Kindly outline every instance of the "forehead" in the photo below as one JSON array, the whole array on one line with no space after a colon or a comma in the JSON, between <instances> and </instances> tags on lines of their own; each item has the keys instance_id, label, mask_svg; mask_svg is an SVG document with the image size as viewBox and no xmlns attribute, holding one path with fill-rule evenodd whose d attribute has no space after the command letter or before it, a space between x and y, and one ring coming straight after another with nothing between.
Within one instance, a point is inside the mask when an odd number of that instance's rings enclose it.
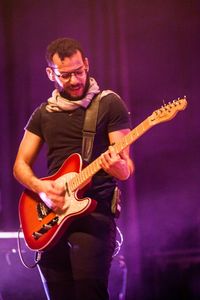
<instances>
[{"instance_id":1,"label":"forehead","mask_svg":"<svg viewBox=\"0 0 200 300\"><path fill-rule=\"evenodd\" d=\"M65 57L62 61L60 58L58 54L56 52L53 56L52 59L54 67L59 69L60 70L68 71L79 68L79 67L83 65L84 63L81 53L78 50L77 52L72 55L73 56L67 57Z\"/></svg>"}]
</instances>

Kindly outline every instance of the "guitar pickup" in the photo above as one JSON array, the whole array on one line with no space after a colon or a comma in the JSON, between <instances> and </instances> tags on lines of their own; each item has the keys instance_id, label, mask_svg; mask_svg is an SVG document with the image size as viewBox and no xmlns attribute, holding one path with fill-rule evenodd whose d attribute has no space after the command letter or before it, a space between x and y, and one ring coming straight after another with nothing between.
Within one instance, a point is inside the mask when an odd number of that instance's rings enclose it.
<instances>
[{"instance_id":1,"label":"guitar pickup","mask_svg":"<svg viewBox=\"0 0 200 300\"><path fill-rule=\"evenodd\" d=\"M46 224L45 224L37 231L33 232L32 237L36 240L37 240L47 232L55 225L57 224L59 219L57 215L56 217L51 220L51 221Z\"/></svg>"},{"instance_id":2,"label":"guitar pickup","mask_svg":"<svg viewBox=\"0 0 200 300\"><path fill-rule=\"evenodd\" d=\"M42 235L42 233L36 232L35 231L32 235L35 240L38 240Z\"/></svg>"},{"instance_id":3,"label":"guitar pickup","mask_svg":"<svg viewBox=\"0 0 200 300\"><path fill-rule=\"evenodd\" d=\"M51 229L52 227L52 225L46 224L44 226L43 224L43 229L44 227L47 231Z\"/></svg>"}]
</instances>

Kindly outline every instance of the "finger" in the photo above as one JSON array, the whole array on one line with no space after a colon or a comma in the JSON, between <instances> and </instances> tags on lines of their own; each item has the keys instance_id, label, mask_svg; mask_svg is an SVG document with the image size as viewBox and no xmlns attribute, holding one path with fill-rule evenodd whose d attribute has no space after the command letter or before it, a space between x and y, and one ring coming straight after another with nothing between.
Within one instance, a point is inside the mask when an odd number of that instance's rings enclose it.
<instances>
[{"instance_id":1,"label":"finger","mask_svg":"<svg viewBox=\"0 0 200 300\"><path fill-rule=\"evenodd\" d=\"M111 158L114 158L119 157L119 156L116 151L114 147L113 146L109 146L109 153Z\"/></svg>"},{"instance_id":2,"label":"finger","mask_svg":"<svg viewBox=\"0 0 200 300\"><path fill-rule=\"evenodd\" d=\"M102 158L100 160L100 164L103 169L104 167L104 169L109 167L109 161L110 159L108 153L103 153L100 158Z\"/></svg>"}]
</instances>

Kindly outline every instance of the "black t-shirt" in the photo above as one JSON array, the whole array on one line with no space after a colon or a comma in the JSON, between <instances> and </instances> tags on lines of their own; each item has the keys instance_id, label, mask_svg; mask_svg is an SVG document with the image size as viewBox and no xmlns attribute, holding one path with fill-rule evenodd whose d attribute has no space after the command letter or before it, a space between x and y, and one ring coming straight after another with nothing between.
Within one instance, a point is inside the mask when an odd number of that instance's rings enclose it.
<instances>
[{"instance_id":1,"label":"black t-shirt","mask_svg":"<svg viewBox=\"0 0 200 300\"><path fill-rule=\"evenodd\" d=\"M27 130L37 135L47 144L48 150L47 157L48 175L54 174L60 167L67 157L75 153L81 154L82 149L82 132L85 113L85 109L81 107L73 111L49 112L46 109L46 103L42 103L41 106L36 109L30 118L26 127ZM91 162L106 151L109 145L108 133L130 127L127 109L123 101L115 94L111 93L101 99L100 101L96 132ZM112 198L113 191L116 185L116 180L101 169L94 177L93 175L92 183L84 196L88 196L98 201L99 210L107 211L110 210L110 202Z\"/></svg>"}]
</instances>

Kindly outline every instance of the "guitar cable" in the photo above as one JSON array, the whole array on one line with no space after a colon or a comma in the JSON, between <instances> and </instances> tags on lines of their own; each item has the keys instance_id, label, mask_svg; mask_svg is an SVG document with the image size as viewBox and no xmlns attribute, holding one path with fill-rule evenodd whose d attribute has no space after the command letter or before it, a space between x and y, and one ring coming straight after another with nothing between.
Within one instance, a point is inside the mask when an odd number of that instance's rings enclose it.
<instances>
[{"instance_id":1,"label":"guitar cable","mask_svg":"<svg viewBox=\"0 0 200 300\"><path fill-rule=\"evenodd\" d=\"M113 256L113 257L118 256L116 255L120 252L122 244L123 244L123 235L118 226L116 227L117 231L118 235L119 233L119 239L120 240L116 239L116 245L115 250Z\"/></svg>"},{"instance_id":2,"label":"guitar cable","mask_svg":"<svg viewBox=\"0 0 200 300\"><path fill-rule=\"evenodd\" d=\"M21 245L20 234L22 232L22 228L21 225L18 231L17 242L18 253L21 261L21 262L25 268L32 269L36 267L39 262L40 261L42 252L40 251L36 251L35 254L35 263L33 264L29 264L26 262L25 262L22 252L23 252L22 249Z\"/></svg>"},{"instance_id":3,"label":"guitar cable","mask_svg":"<svg viewBox=\"0 0 200 300\"><path fill-rule=\"evenodd\" d=\"M35 268L41 259L42 252L40 251L35 251L35 263L33 264L29 264L26 262L25 261L22 252L23 252L22 249L20 237L20 233L22 232L22 227L20 226L18 230L17 240L17 244L18 252L21 262L25 268L31 269ZM116 239L116 245L115 250L113 256L113 257L117 256L121 249L121 247L123 243L123 235L118 226L116 228L119 235L119 239L120 240Z\"/></svg>"}]
</instances>

